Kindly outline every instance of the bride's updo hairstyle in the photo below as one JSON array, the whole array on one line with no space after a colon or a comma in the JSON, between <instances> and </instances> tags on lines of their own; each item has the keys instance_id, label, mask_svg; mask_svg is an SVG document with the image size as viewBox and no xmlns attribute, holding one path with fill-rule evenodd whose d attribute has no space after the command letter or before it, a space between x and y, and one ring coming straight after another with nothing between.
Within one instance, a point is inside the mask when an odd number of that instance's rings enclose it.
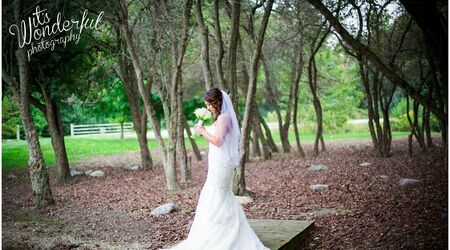
<instances>
[{"instance_id":1,"label":"bride's updo hairstyle","mask_svg":"<svg viewBox=\"0 0 450 250\"><path fill-rule=\"evenodd\" d=\"M217 113L218 114L214 114L215 118L214 120L216 120L219 115L220 115L222 107L222 103L223 99L221 90L215 87L212 87L206 92L204 96L204 100L209 103L213 106Z\"/></svg>"}]
</instances>

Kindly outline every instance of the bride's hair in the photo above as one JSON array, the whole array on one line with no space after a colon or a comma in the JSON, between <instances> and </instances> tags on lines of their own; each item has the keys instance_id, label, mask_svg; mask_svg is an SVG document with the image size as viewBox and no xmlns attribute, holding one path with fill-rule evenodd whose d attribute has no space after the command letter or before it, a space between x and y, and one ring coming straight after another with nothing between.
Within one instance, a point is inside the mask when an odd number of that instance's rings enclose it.
<instances>
[{"instance_id":1,"label":"bride's hair","mask_svg":"<svg viewBox=\"0 0 450 250\"><path fill-rule=\"evenodd\" d=\"M206 92L204 96L204 100L209 103L213 106L217 113L218 114L214 114L215 118L214 120L218 119L217 118L221 113L223 99L221 90L219 88L213 87Z\"/></svg>"}]
</instances>

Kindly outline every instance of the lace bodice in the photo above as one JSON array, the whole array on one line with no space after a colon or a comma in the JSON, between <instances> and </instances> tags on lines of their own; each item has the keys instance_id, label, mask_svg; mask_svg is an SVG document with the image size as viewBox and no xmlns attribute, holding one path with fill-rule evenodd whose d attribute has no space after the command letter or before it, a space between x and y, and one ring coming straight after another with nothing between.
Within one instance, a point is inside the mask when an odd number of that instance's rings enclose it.
<instances>
[{"instance_id":1,"label":"lace bodice","mask_svg":"<svg viewBox=\"0 0 450 250\"><path fill-rule=\"evenodd\" d=\"M231 192L231 175L232 169L225 164L223 160L225 157L220 149L220 146L217 146L209 142L208 163L208 171L206 183L211 184L224 189ZM213 125L209 127L208 126L207 130L210 134L215 135L216 131L216 127Z\"/></svg>"}]
</instances>

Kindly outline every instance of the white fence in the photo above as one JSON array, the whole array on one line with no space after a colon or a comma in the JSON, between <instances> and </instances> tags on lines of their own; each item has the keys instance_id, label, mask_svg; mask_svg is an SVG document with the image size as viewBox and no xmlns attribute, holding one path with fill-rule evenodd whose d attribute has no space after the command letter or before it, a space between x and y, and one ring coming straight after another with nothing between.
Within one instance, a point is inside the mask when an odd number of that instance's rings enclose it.
<instances>
[{"instance_id":1,"label":"white fence","mask_svg":"<svg viewBox=\"0 0 450 250\"><path fill-rule=\"evenodd\" d=\"M116 133L126 132L133 131L133 124L130 122L126 123L122 123L124 124L119 123L99 124L90 124L76 125L72 123L70 125L70 132L71 136L90 135L98 135Z\"/></svg>"}]
</instances>

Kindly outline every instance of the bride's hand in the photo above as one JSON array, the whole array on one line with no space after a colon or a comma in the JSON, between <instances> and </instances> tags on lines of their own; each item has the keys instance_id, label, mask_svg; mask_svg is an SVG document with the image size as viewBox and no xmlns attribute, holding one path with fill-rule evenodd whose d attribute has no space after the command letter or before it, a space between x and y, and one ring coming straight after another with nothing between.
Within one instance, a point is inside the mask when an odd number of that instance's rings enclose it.
<instances>
[{"instance_id":1,"label":"bride's hand","mask_svg":"<svg viewBox=\"0 0 450 250\"><path fill-rule=\"evenodd\" d=\"M203 134L204 130L205 132L205 127L202 125L198 125L197 123L194 127L194 132L197 134Z\"/></svg>"}]
</instances>

